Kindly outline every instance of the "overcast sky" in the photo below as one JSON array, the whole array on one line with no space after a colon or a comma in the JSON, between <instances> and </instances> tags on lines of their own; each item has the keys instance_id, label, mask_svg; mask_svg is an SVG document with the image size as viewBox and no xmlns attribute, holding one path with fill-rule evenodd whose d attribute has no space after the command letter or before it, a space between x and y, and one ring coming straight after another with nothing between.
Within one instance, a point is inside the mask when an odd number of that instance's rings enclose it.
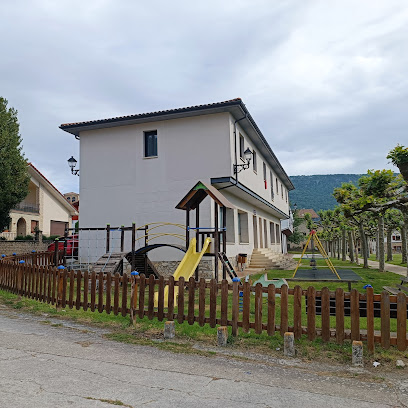
<instances>
[{"instance_id":1,"label":"overcast sky","mask_svg":"<svg viewBox=\"0 0 408 408\"><path fill-rule=\"evenodd\" d=\"M408 145L408 2L388 0L258 1L176 1L98 0L40 1L0 0L0 92L18 112L25 154L62 192L78 191L78 177L71 176L66 160L72 155L78 158L78 141L57 127L62 123L118 116L220 101L241 97L288 174L364 173L369 168L393 168L384 157L398 143Z\"/></svg>"}]
</instances>

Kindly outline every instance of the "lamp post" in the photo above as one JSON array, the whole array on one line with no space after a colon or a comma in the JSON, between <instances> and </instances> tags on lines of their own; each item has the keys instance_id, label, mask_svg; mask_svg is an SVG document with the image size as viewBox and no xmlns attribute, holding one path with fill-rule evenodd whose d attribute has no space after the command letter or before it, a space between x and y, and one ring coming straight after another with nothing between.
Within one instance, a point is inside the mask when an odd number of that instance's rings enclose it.
<instances>
[{"instance_id":1,"label":"lamp post","mask_svg":"<svg viewBox=\"0 0 408 408\"><path fill-rule=\"evenodd\" d=\"M69 167L71 168L71 172L74 176L75 175L79 176L79 169L73 169L76 167L77 161L73 156L67 160Z\"/></svg>"},{"instance_id":2,"label":"lamp post","mask_svg":"<svg viewBox=\"0 0 408 408\"><path fill-rule=\"evenodd\" d=\"M244 152L244 156L246 160L246 163L242 164L234 164L234 174L236 174L243 170L245 170L249 168L253 153L250 149L251 148L247 148Z\"/></svg>"}]
</instances>

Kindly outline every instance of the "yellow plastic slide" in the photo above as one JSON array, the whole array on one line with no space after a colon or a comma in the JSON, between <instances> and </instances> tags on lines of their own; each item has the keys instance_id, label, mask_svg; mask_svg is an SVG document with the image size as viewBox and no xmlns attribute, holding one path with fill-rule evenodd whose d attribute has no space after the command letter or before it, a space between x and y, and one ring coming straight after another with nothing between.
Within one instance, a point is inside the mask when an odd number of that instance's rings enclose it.
<instances>
[{"instance_id":1,"label":"yellow plastic slide","mask_svg":"<svg viewBox=\"0 0 408 408\"><path fill-rule=\"evenodd\" d=\"M196 252L196 238L191 239L189 247L182 260L173 275L175 280L178 281L182 276L187 282L194 273L204 253L208 252L209 246L211 242L211 238L206 238L203 245L201 252ZM164 306L167 307L168 303L168 286L166 286L164 293ZM178 290L178 286L174 286L175 305L177 300ZM158 302L158 292L155 295L155 305L157 308Z\"/></svg>"}]
</instances>

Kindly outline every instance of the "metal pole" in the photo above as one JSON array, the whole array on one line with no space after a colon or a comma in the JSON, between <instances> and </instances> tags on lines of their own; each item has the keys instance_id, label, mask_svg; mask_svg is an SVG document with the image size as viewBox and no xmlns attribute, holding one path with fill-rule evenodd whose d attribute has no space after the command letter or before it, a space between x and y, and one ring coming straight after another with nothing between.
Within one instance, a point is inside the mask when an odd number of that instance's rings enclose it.
<instances>
[{"instance_id":1,"label":"metal pole","mask_svg":"<svg viewBox=\"0 0 408 408\"><path fill-rule=\"evenodd\" d=\"M136 233L136 228L135 223L132 223L132 239L131 237L132 243L132 247L131 264L131 268L133 272L135 269L135 245L136 237L135 239Z\"/></svg>"}]
</instances>

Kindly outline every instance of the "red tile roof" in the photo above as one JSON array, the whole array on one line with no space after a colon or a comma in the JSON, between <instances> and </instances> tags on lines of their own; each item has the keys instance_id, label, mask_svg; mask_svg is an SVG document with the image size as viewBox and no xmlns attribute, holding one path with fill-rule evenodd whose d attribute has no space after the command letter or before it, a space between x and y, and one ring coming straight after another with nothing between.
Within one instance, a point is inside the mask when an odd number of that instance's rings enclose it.
<instances>
[{"instance_id":1,"label":"red tile roof","mask_svg":"<svg viewBox=\"0 0 408 408\"><path fill-rule=\"evenodd\" d=\"M303 216L307 213L310 214L312 219L320 218L318 214L312 209L299 209L297 215L300 217L305 217Z\"/></svg>"}]
</instances>

